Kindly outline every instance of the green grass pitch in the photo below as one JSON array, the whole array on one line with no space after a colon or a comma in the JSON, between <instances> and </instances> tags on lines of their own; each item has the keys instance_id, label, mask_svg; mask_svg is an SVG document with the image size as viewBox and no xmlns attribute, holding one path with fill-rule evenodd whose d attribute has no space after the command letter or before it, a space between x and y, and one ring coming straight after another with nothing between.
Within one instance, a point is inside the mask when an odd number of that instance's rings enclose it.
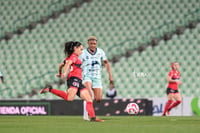
<instances>
[{"instance_id":1,"label":"green grass pitch","mask_svg":"<svg viewBox=\"0 0 200 133\"><path fill-rule=\"evenodd\" d=\"M0 116L0 133L200 133L200 117L163 117L141 116L108 116L110 117L102 116L98 117L106 120L103 122L95 122L83 121L81 116Z\"/></svg>"}]
</instances>

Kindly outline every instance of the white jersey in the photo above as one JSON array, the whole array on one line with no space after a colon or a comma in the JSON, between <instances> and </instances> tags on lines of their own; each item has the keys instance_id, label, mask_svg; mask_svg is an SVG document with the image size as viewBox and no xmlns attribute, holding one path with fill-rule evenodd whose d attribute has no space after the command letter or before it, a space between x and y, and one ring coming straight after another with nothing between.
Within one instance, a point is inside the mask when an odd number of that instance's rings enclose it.
<instances>
[{"instance_id":1,"label":"white jersey","mask_svg":"<svg viewBox=\"0 0 200 133\"><path fill-rule=\"evenodd\" d=\"M98 78L99 80L101 77L102 61L105 61L107 58L103 50L99 48L96 48L96 49L95 53L91 53L88 48L86 49L84 49L82 55L81 53L80 58L82 62L82 77Z\"/></svg>"}]
</instances>

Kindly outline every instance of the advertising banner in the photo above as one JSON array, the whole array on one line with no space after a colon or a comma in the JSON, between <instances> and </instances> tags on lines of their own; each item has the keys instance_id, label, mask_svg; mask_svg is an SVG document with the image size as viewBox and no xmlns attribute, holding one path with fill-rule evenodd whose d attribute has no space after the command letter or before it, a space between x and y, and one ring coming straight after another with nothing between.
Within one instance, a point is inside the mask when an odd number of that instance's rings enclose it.
<instances>
[{"instance_id":1,"label":"advertising banner","mask_svg":"<svg viewBox=\"0 0 200 133\"><path fill-rule=\"evenodd\" d=\"M63 100L45 100L25 101L18 101L11 100L7 101L0 101L0 115L82 115L83 113L83 101L81 100L75 100L72 102L67 102ZM152 115L152 101L147 99L115 99L111 100L109 99L105 99L98 103L97 104L94 100L94 108L96 115L103 115L107 116L120 115L128 115L128 114L125 109L126 109L127 104L133 102L138 104L140 109L138 114L136 115Z\"/></svg>"},{"instance_id":2,"label":"advertising banner","mask_svg":"<svg viewBox=\"0 0 200 133\"><path fill-rule=\"evenodd\" d=\"M50 115L50 103L46 102L28 102L28 103L23 101L17 102L9 101L11 102L7 101L3 101L5 102L0 101L0 115Z\"/></svg>"},{"instance_id":3,"label":"advertising banner","mask_svg":"<svg viewBox=\"0 0 200 133\"><path fill-rule=\"evenodd\" d=\"M182 97L182 101L181 104L174 108L170 111L170 116L190 116L194 115L193 111L192 110L191 104L193 99L195 98L191 97ZM165 105L167 101L167 98L151 98L151 99L153 102L153 116L162 116L162 114L164 110Z\"/></svg>"}]
</instances>

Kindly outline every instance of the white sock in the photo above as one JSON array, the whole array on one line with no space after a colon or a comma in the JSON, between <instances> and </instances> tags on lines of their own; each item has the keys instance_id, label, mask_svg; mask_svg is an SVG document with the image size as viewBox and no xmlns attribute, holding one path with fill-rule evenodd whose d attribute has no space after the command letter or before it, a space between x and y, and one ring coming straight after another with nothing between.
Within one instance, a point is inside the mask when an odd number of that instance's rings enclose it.
<instances>
[{"instance_id":1,"label":"white sock","mask_svg":"<svg viewBox=\"0 0 200 133\"><path fill-rule=\"evenodd\" d=\"M88 113L86 107L86 101L84 101L83 104L83 117L84 119L88 119Z\"/></svg>"}]
</instances>

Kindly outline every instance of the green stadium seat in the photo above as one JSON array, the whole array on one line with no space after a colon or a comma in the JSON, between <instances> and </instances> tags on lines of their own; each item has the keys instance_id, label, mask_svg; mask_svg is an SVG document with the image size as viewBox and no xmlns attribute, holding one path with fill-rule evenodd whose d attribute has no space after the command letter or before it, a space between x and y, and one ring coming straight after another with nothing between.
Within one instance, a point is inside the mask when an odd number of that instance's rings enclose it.
<instances>
[{"instance_id":1,"label":"green stadium seat","mask_svg":"<svg viewBox=\"0 0 200 133\"><path fill-rule=\"evenodd\" d=\"M191 2L190 0L176 1L173 2L169 1L152 0L140 1L118 1L94 0L90 3L84 3L81 7L72 9L68 14L62 14L56 19L50 19L45 25L37 24L36 28L30 31L26 29L21 36L14 35L10 41L1 40L0 45L0 54L1 52L0 60L5 60L1 64L4 72L7 75L6 80L16 89L16 93L6 93L12 97L16 97L18 92L24 89L22 84L33 77L49 72L55 72L44 77L40 83L30 83L29 88L32 85L38 88L47 82L54 82L58 80L53 77L57 71L57 65L66 57L62 51L64 41L75 40L81 41L87 48L87 40L88 36L93 35L97 36L98 40L98 46L104 50L109 59L116 55L123 55L129 49L137 48L140 43L146 43L146 32L163 25L170 20L174 20L174 25L179 26L184 26L190 18L185 19L191 12L199 8L199 1L195 0ZM156 85L152 93L148 90L153 84L152 82L160 81L162 85L166 83L164 79L157 79L167 75L169 70L167 66L173 61L177 59L180 61L182 70L188 74L192 74L189 72L197 70L192 67L189 69L185 67L191 64L198 64L195 57L199 54L197 45L200 43L199 37L200 29L199 23L194 30L189 30L187 28L182 36L173 35L172 40L165 42L162 39L157 47L147 47L143 53L134 52L132 56L128 59L122 58L117 64L111 64L113 74L117 87L122 94L118 94L123 97L143 97L147 96L151 97L155 96L153 92L158 92L156 96L164 96L163 90L160 90L161 86ZM7 31L11 31L16 28L11 27L16 19L26 16L35 16L31 19L36 20L43 16L50 15L54 11L61 10L65 4L73 4L74 1L64 0L49 8L52 3L58 1L34 0L36 1L26 0L15 1L9 0L7 1L1 1L1 9L0 24L4 26L1 31L1 37ZM132 77L133 71L150 73L154 80L143 80ZM150 36L162 36L165 32L175 30L176 27L168 28L164 25L159 35L156 30L149 33L147 39L150 39ZM105 68L102 75L105 89L107 86L108 76ZM27 25L29 20L25 20L14 26L20 26ZM38 15L31 12L32 9L39 11ZM197 86L197 78L192 86ZM33 98L46 98L39 95ZM183 75L183 80L186 80L187 75ZM115 44L123 44L117 48ZM10 66L16 65L16 70ZM127 90L121 91L125 86ZM50 95L49 98L55 98ZM141 86L143 90L140 92ZM177 48L180 51L176 52ZM14 75L12 78L10 75ZM20 71L18 70L24 68Z\"/></svg>"}]
</instances>

